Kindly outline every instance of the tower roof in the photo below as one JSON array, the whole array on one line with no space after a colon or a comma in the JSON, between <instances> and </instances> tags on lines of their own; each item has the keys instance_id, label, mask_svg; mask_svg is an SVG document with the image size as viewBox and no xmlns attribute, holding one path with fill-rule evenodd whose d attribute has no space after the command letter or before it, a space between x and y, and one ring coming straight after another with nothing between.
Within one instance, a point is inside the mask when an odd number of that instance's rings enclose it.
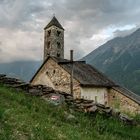
<instances>
[{"instance_id":1,"label":"tower roof","mask_svg":"<svg viewBox=\"0 0 140 140\"><path fill-rule=\"evenodd\" d=\"M64 29L55 16L52 18L52 19L47 25L44 29L46 29L54 25L55 26L64 30Z\"/></svg>"}]
</instances>

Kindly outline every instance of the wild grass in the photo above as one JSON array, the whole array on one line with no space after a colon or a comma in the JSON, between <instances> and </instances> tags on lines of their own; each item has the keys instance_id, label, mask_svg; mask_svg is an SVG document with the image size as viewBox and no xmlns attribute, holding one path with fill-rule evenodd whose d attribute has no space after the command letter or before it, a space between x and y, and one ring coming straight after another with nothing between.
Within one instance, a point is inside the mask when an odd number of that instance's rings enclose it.
<instances>
[{"instance_id":1,"label":"wild grass","mask_svg":"<svg viewBox=\"0 0 140 140\"><path fill-rule=\"evenodd\" d=\"M0 140L140 140L140 126L132 126L126 125L113 118L102 115L97 114L95 115L91 115L73 111L66 106L67 105L55 106L43 100L38 97L30 96L25 95L23 91L17 91L13 89L0 85ZM75 116L75 119L68 119L66 115L71 114Z\"/></svg>"}]
</instances>

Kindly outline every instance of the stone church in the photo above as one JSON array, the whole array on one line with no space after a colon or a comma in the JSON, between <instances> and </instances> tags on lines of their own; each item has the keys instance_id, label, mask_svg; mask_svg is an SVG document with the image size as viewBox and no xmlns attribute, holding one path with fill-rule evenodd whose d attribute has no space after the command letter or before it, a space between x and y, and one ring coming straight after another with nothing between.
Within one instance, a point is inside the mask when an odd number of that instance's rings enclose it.
<instances>
[{"instance_id":1,"label":"stone church","mask_svg":"<svg viewBox=\"0 0 140 140\"><path fill-rule=\"evenodd\" d=\"M95 68L83 61L74 61L70 64L70 60L64 59L64 29L55 16L54 16L44 29L44 61L40 68L38 70L33 77L30 82L33 86L34 85L40 84L49 86L54 88L54 89L62 91L67 93L70 94L71 88L71 71L73 68L73 94L74 98L82 98L92 100L98 103L117 108L123 111L126 111L134 113L140 113L140 97L127 89L120 86L115 83L106 76L100 72Z\"/></svg>"}]
</instances>

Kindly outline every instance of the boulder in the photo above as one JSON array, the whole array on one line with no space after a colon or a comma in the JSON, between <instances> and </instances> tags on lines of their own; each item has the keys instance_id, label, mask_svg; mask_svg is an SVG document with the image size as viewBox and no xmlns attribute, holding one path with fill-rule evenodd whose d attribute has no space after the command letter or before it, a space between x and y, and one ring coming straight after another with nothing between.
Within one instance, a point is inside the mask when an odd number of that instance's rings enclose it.
<instances>
[{"instance_id":1,"label":"boulder","mask_svg":"<svg viewBox=\"0 0 140 140\"><path fill-rule=\"evenodd\" d=\"M97 112L97 106L95 105L93 106L86 109L85 108L85 112L93 113Z\"/></svg>"},{"instance_id":2,"label":"boulder","mask_svg":"<svg viewBox=\"0 0 140 140\"><path fill-rule=\"evenodd\" d=\"M126 123L127 123L131 124L133 121L134 120L125 114L120 113L119 118L120 120Z\"/></svg>"}]
</instances>

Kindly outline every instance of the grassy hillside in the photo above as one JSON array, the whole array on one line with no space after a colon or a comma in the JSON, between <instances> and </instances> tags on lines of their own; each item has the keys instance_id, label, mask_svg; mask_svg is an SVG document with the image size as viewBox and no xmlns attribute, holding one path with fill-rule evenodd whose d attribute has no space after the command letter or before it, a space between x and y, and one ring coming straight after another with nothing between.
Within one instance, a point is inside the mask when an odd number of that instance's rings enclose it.
<instances>
[{"instance_id":1,"label":"grassy hillside","mask_svg":"<svg viewBox=\"0 0 140 140\"><path fill-rule=\"evenodd\" d=\"M118 121L112 118L108 118L104 116L98 115L90 115L82 113L75 112L67 108L66 105L55 106L41 99L36 97L32 97L25 95L21 92L16 91L12 89L0 85L0 140L140 140L140 127L132 126L125 125ZM76 117L70 120L69 113Z\"/></svg>"}]
</instances>

